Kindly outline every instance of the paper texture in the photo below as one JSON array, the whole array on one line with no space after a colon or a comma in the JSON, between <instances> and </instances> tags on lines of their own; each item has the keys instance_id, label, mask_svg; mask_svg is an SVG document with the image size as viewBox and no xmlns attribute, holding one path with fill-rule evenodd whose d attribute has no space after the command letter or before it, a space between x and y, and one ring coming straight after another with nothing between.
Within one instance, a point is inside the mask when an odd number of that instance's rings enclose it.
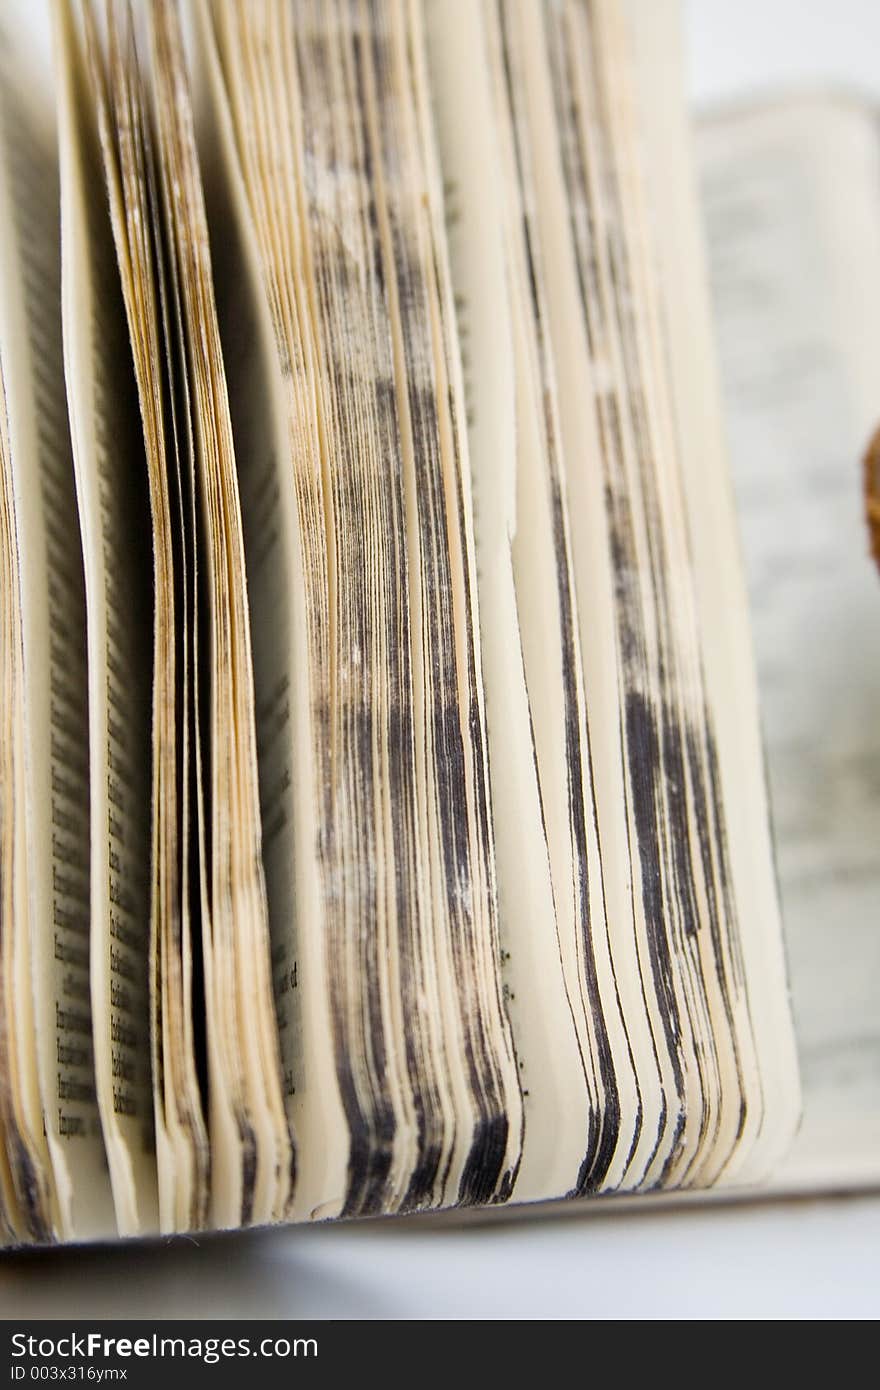
<instances>
[{"instance_id":1,"label":"paper texture","mask_svg":"<svg viewBox=\"0 0 880 1390\"><path fill-rule=\"evenodd\" d=\"M874 112L846 100L804 99L705 121L699 137L701 181L732 470L749 588L790 975L804 1089L804 1117L798 1142L778 1178L782 1185L848 1186L880 1177L880 932L876 913L880 893L880 578L870 559L863 512L861 454L880 417L875 327L880 319L880 146Z\"/></svg>"}]
</instances>

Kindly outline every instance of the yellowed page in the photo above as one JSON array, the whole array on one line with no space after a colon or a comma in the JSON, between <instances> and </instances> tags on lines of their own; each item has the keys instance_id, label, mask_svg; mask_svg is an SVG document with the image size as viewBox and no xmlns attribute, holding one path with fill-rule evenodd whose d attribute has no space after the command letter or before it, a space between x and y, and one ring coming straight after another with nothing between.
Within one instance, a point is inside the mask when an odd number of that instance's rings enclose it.
<instances>
[{"instance_id":1,"label":"yellowed page","mask_svg":"<svg viewBox=\"0 0 880 1390\"><path fill-rule=\"evenodd\" d=\"M87 621L91 830L91 919L90 964L96 1082L118 1226L122 1235L154 1231L159 1221L150 1065L148 967L150 843L149 809L151 648L150 523L142 439L131 358L118 275L106 273L115 264L95 127L86 92L81 53L66 0L54 7L61 171L62 298L65 370L84 561Z\"/></svg>"},{"instance_id":2,"label":"yellowed page","mask_svg":"<svg viewBox=\"0 0 880 1390\"><path fill-rule=\"evenodd\" d=\"M57 135L47 92L19 43L6 46L0 163L4 293L0 297L0 330L20 597L21 711L17 734L24 778L18 830L21 850L16 916L28 936L28 963L15 988L20 1020L36 1050L42 1106L37 1132L45 1126L55 1197L54 1231L62 1239L89 1239L113 1233L115 1224L94 1083L89 976L89 900L90 866L85 603L72 457L64 391L60 312ZM28 976L32 978L33 1006L28 1008Z\"/></svg>"}]
</instances>

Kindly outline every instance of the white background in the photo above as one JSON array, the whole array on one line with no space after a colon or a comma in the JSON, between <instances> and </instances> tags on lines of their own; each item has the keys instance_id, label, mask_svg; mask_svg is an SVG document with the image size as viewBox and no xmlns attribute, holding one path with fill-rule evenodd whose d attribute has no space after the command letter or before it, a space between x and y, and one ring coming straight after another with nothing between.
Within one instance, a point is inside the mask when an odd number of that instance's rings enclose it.
<instances>
[{"instance_id":1,"label":"white background","mask_svg":"<svg viewBox=\"0 0 880 1390\"><path fill-rule=\"evenodd\" d=\"M0 1260L0 1316L205 1316L366 1318L776 1316L801 1317L876 1315L880 1312L880 1198L862 1197L658 1213L573 1216L453 1229L413 1222L257 1233L163 1246L11 1256ZM700 105L783 84L835 83L880 95L880 5L871 0L690 0L686 7L691 97Z\"/></svg>"}]
</instances>

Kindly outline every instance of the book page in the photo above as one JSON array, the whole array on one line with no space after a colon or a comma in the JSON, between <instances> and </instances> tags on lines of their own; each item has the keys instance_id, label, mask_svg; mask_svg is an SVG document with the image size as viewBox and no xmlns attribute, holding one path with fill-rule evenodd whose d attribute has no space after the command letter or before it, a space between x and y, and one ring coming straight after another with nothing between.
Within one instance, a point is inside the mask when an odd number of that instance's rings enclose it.
<instances>
[{"instance_id":1,"label":"book page","mask_svg":"<svg viewBox=\"0 0 880 1390\"><path fill-rule=\"evenodd\" d=\"M712 766L709 801L697 807L698 820L715 824L726 866L725 910L737 923L739 963L733 974L745 981L747 1025L752 1037L758 1085L741 1117L752 1143L739 1143L724 1177L737 1182L766 1181L790 1146L800 1117L800 1088L794 1031L788 1003L778 894L774 873L759 723L759 703L748 607L724 445L705 264L685 104L682 45L674 43L679 8L674 0L632 1L628 9L638 66L637 100L641 109L642 225L654 228L654 237L639 248L644 272L657 276L662 295L654 307L653 354L666 364L670 389L666 435L680 460L688 553L701 638L701 675L711 712L710 747Z\"/></svg>"},{"instance_id":2,"label":"book page","mask_svg":"<svg viewBox=\"0 0 880 1390\"><path fill-rule=\"evenodd\" d=\"M89 804L85 597L62 356L57 136L49 95L18 42L4 46L2 108L0 112L0 359L4 397L3 416L15 571L5 596L16 599L19 682L5 716L19 709L14 734L4 735L21 774L11 820L20 857L4 940L18 939L29 960L18 968L11 995L20 1033L18 1062L23 1065L22 1044L34 1050L32 1086L39 1080L35 1126L38 1140L45 1131L55 1195L49 1226L59 1238L96 1238L116 1230L94 1082L89 971Z\"/></svg>"},{"instance_id":3,"label":"book page","mask_svg":"<svg viewBox=\"0 0 880 1390\"><path fill-rule=\"evenodd\" d=\"M485 18L481 6L468 0L435 0L425 6L431 103L444 178L447 227L463 368L473 491L482 652L493 797L504 987L516 1042L524 1105L523 1157L514 1191L522 1201L573 1188L583 1163L590 1126L591 1099L565 979L546 833L549 790L538 778L532 705L521 638L522 602L517 593L513 551L517 530L517 437L523 434L517 406L510 275L505 261L504 196L498 133L493 120ZM531 511L525 511L524 530L531 531Z\"/></svg>"},{"instance_id":4,"label":"book page","mask_svg":"<svg viewBox=\"0 0 880 1390\"><path fill-rule=\"evenodd\" d=\"M262 859L252 648L240 495L225 368L215 300L206 211L179 12L171 0L158 0L149 10L149 39L159 161L169 253L179 278L182 333L192 405L201 550L204 563L205 597L199 632L204 721L199 758L199 801L209 1118L212 1144L212 1222L218 1227L279 1220L288 1213L295 1167L290 1126L284 1109L283 1082L273 1005L267 896Z\"/></svg>"},{"instance_id":5,"label":"book page","mask_svg":"<svg viewBox=\"0 0 880 1390\"><path fill-rule=\"evenodd\" d=\"M347 1153L345 1118L335 1072L329 999L321 984L327 964L322 936L304 928L322 912L317 857L319 808L315 808L313 727L308 688L308 618L302 578L299 514L289 476L289 410L284 372L278 369L276 323L261 284L260 251L247 204L247 192L237 158L234 130L208 7L197 5L200 62L194 76L208 227L223 230L213 241L218 316L231 387L231 414L239 473L252 633L264 863L268 901L272 972L285 1108L296 1143L296 1169L292 1213L297 1219L338 1214L345 1190Z\"/></svg>"},{"instance_id":6,"label":"book page","mask_svg":"<svg viewBox=\"0 0 880 1390\"><path fill-rule=\"evenodd\" d=\"M163 1231L200 1229L207 1218L210 1160L196 1060L203 1020L194 987L193 917L198 921L197 892L189 851L195 835L193 733L195 528L192 524L192 438L182 346L175 352L179 308L176 279L166 263L152 125L138 60L132 12L127 6L108 7L106 46L92 6L83 7L85 48L95 103L109 210L138 387L149 486L154 578L153 630L150 948L151 1030L160 1220Z\"/></svg>"},{"instance_id":7,"label":"book page","mask_svg":"<svg viewBox=\"0 0 880 1390\"><path fill-rule=\"evenodd\" d=\"M774 1047L783 1035L786 1011L780 976L766 986L748 944L757 933L772 944L778 933L772 887L757 916L749 911L741 867L731 859L732 825L746 813L769 861L769 836L761 797L728 779L729 738L720 739L725 692L708 676L699 571L693 562L689 524L695 480L674 424L677 383L665 346L665 293L658 253L661 220L650 216L645 178L686 163L678 84L659 81L642 105L642 70L620 5L563 0L558 6L522 6L532 25L527 55L546 43L547 65L525 61L526 93L533 132L536 232L544 246L550 337L558 367L568 485L580 498L571 515L588 710L592 691L604 692L609 664L606 627L591 622L594 609L613 614L611 669L618 679L617 699L591 709L592 745L603 758L602 782L596 785L600 839L618 834L622 806L629 854L631 926L617 912L608 921L620 978L636 996L641 988L652 1033L642 1062L647 1077L660 1071L663 1105L640 1138L624 1185L676 1187L732 1181L757 1152L769 1113L786 1114L791 1101L764 1086L769 1062L757 1046L756 1025L779 1021ZM674 7L656 10L663 74L677 62ZM668 138L646 159L647 132L662 123ZM598 502L604 524L597 548L591 534ZM728 546L732 520L720 517L719 540ZM685 210L675 234L689 235L692 220ZM617 743L622 754L616 770L606 751ZM714 595L710 618L726 610ZM742 715L745 736L752 716L747 706ZM612 583L600 575L603 552Z\"/></svg>"},{"instance_id":8,"label":"book page","mask_svg":"<svg viewBox=\"0 0 880 1390\"><path fill-rule=\"evenodd\" d=\"M870 556L863 511L861 454L880 419L876 326L880 319L880 142L876 112L847 98L805 96L704 119L697 144L733 476L750 598L788 962L804 1089L804 1118L796 1146L773 1181L786 1186L829 1186L876 1182L880 1174L880 743L880 577Z\"/></svg>"},{"instance_id":9,"label":"book page","mask_svg":"<svg viewBox=\"0 0 880 1390\"><path fill-rule=\"evenodd\" d=\"M434 95L451 217L450 240L472 436L478 573L493 619L505 618L498 575L489 578L498 531L509 528L517 630L504 638L520 647L553 893L558 950L584 1067L590 1114L575 1191L704 1185L756 1177L771 1166L793 1131L799 1102L793 1036L787 1010L754 701L731 702L727 672L740 670L734 689L748 694L751 680L744 591L737 571L732 513L723 504L723 454L709 433L703 470L697 470L704 382L688 368L707 351L709 320L702 312L683 345L680 333L702 271L698 255L668 266L643 179L647 163L674 196L662 204L662 240L690 244L696 232L695 208L679 195L688 175L673 5L645 6L636 28L652 34L636 72L621 6L562 0L556 5L485 4L482 27L469 15L471 46L486 45L497 147L473 131L480 77L455 50L439 1L432 16ZM496 812L502 897L514 879L506 798ZM506 297L479 265L475 224L503 261ZM496 647L487 645L486 676L490 725L500 666ZM694 561L691 530L705 517L712 540ZM517 1044L522 1044L528 1000L510 1006ZM722 584L704 583L713 546L721 556ZM671 324L686 365L681 373L666 351ZM514 438L497 399L506 388ZM516 922L501 920L517 957ZM515 384L504 388L504 352Z\"/></svg>"},{"instance_id":10,"label":"book page","mask_svg":"<svg viewBox=\"0 0 880 1390\"><path fill-rule=\"evenodd\" d=\"M286 676L295 703L288 738L300 730L311 745L294 775L313 800L311 815L297 813L306 892L319 887L318 916L296 912L296 951L309 991L325 991L330 1050L347 1131L330 1133L334 1169L341 1141L347 1162L343 1190L317 1186L313 1165L322 1119L314 1104L320 1038L303 1010L305 1090L289 1096L304 1166L296 1200L318 1214L349 1214L504 1199L510 1191L519 1159L521 1120L515 1057L500 990L497 920L467 460L438 177L412 101L420 81L418 7L392 3L376 7L259 5L239 11L202 7L216 62L213 95L235 138L226 174L241 193L242 232L257 252L273 333L271 369L287 420L279 452L280 518L291 529L304 611L293 610L290 639L303 644L305 663ZM269 661L257 657L258 697L273 699ZM252 531L248 567L266 594L266 577ZM270 902L285 886L274 872L269 881Z\"/></svg>"},{"instance_id":11,"label":"book page","mask_svg":"<svg viewBox=\"0 0 880 1390\"><path fill-rule=\"evenodd\" d=\"M0 753L0 1073L0 1145L3 1151L0 1218L5 1240L45 1241L55 1229L54 1198L39 1086L30 967L29 928L32 920L27 870L27 752L25 736L25 665L33 659L33 628L29 626L26 652L22 588L27 575L21 548L22 539L38 545L42 537L39 485L19 432L13 445L9 408L9 380L18 387L28 371L16 339L21 326L21 298L17 291L22 272L21 247L16 238L15 163L11 145L17 135L29 136L22 99L3 72L5 81L0 102L0 261L4 295L0 321L0 684L2 688L2 749ZM22 506L22 492L32 504ZM45 647L39 654L45 667ZM42 1021L51 1028L51 1015Z\"/></svg>"},{"instance_id":12,"label":"book page","mask_svg":"<svg viewBox=\"0 0 880 1390\"><path fill-rule=\"evenodd\" d=\"M133 1234L157 1229L158 1208L149 1030L150 778L151 604L150 519L144 451L130 347L108 215L94 119L69 5L63 0L55 8L61 182L62 300L65 370L85 574L87 625L91 828L91 924L90 963L96 1084L120 1233Z\"/></svg>"}]
</instances>

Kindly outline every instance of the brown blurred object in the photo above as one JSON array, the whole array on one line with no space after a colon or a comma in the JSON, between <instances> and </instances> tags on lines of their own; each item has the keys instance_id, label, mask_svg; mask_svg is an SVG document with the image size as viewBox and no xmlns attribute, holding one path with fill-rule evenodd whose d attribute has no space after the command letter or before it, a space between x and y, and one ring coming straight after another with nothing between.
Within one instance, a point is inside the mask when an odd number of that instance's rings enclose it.
<instances>
[{"instance_id":1,"label":"brown blurred object","mask_svg":"<svg viewBox=\"0 0 880 1390\"><path fill-rule=\"evenodd\" d=\"M880 427L878 427L871 439L864 457L864 474L865 506L870 538L871 552L876 562L880 566Z\"/></svg>"}]
</instances>

